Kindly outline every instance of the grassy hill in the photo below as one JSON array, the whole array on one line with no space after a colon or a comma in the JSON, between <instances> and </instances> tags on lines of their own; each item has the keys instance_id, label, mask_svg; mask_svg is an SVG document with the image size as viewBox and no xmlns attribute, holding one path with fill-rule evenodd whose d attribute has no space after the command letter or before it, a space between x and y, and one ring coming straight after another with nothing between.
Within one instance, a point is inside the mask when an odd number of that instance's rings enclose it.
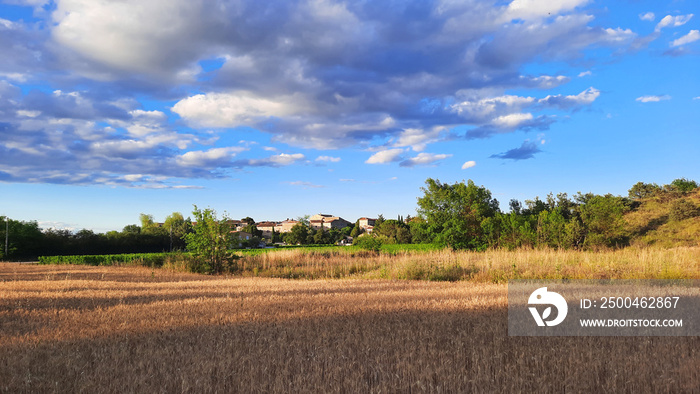
<instances>
[{"instance_id":1,"label":"grassy hill","mask_svg":"<svg viewBox=\"0 0 700 394\"><path fill-rule=\"evenodd\" d=\"M627 226L631 239L630 244L634 246L657 246L666 247L689 246L700 246L700 187L690 192L666 191L659 191L651 196L639 199L634 209L625 215Z\"/></svg>"}]
</instances>

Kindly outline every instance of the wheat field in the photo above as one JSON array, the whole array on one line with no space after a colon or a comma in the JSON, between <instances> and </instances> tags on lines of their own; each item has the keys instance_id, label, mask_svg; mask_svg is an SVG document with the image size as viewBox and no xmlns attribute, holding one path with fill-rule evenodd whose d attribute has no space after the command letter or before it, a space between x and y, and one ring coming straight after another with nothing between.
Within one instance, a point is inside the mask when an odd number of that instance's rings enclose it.
<instances>
[{"instance_id":1,"label":"wheat field","mask_svg":"<svg viewBox=\"0 0 700 394\"><path fill-rule=\"evenodd\" d=\"M696 392L700 386L700 337L564 337L552 338L508 337L506 284L473 282L440 282L372 279L332 280L290 280L266 278L214 277L132 267L45 266L0 264L0 392L222 392L373 392Z\"/></svg>"}]
</instances>

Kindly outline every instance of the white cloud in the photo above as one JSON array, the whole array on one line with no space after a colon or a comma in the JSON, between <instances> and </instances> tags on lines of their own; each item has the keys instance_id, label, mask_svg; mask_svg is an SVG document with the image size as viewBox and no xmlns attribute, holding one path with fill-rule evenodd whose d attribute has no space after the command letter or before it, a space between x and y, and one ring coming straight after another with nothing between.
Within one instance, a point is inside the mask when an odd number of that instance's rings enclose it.
<instances>
[{"instance_id":1,"label":"white cloud","mask_svg":"<svg viewBox=\"0 0 700 394\"><path fill-rule=\"evenodd\" d=\"M653 21L655 18L655 14L652 12L647 12L643 14L639 14L639 16L640 20L649 21Z\"/></svg>"},{"instance_id":2,"label":"white cloud","mask_svg":"<svg viewBox=\"0 0 700 394\"><path fill-rule=\"evenodd\" d=\"M394 145L396 147L403 147L410 146L415 151L419 152L424 150L428 143L435 142L438 138L441 132L444 131L444 127L438 126L428 130L414 128L404 129L400 134L398 139Z\"/></svg>"},{"instance_id":3,"label":"white cloud","mask_svg":"<svg viewBox=\"0 0 700 394\"><path fill-rule=\"evenodd\" d=\"M461 168L463 170L476 166L476 162L474 161L468 161L464 163Z\"/></svg>"},{"instance_id":4,"label":"white cloud","mask_svg":"<svg viewBox=\"0 0 700 394\"><path fill-rule=\"evenodd\" d=\"M492 120L492 125L501 128L516 128L523 123L529 121L533 119L533 115L530 113L514 113L511 114L500 116Z\"/></svg>"},{"instance_id":5,"label":"white cloud","mask_svg":"<svg viewBox=\"0 0 700 394\"><path fill-rule=\"evenodd\" d=\"M673 47L681 46L695 41L700 40L700 31L698 30L691 30L689 33L684 36L677 39L671 42L670 46Z\"/></svg>"},{"instance_id":6,"label":"white cloud","mask_svg":"<svg viewBox=\"0 0 700 394\"><path fill-rule=\"evenodd\" d=\"M270 156L266 158L260 159L252 159L247 162L247 165L252 166L269 166L274 167L287 166L293 164L297 162L305 159L305 155L300 153L292 154L280 153L282 154Z\"/></svg>"},{"instance_id":7,"label":"white cloud","mask_svg":"<svg viewBox=\"0 0 700 394\"><path fill-rule=\"evenodd\" d=\"M416 156L403 161L400 164L400 166L407 167L412 167L416 165L429 165L437 161L446 159L452 156L452 154L434 154L422 152Z\"/></svg>"},{"instance_id":8,"label":"white cloud","mask_svg":"<svg viewBox=\"0 0 700 394\"><path fill-rule=\"evenodd\" d=\"M591 87L576 95L570 95L566 96L558 95L551 95L539 100L539 103L548 105L557 106L562 108L566 108L583 105L588 105L594 102L600 95L600 90Z\"/></svg>"},{"instance_id":9,"label":"white cloud","mask_svg":"<svg viewBox=\"0 0 700 394\"><path fill-rule=\"evenodd\" d=\"M689 21L693 16L693 14L684 15L674 16L668 15L663 18L656 26L656 31L660 31L662 29L666 27L678 27L683 25Z\"/></svg>"},{"instance_id":10,"label":"white cloud","mask_svg":"<svg viewBox=\"0 0 700 394\"><path fill-rule=\"evenodd\" d=\"M275 101L259 97L249 92L240 91L229 93L218 93L200 94L183 99L178 102L172 107L172 111L176 113L189 122L196 125L206 127L235 127L243 125L253 125L263 118L267 118L272 116L279 117L290 115L298 110L298 100L288 97Z\"/></svg>"},{"instance_id":11,"label":"white cloud","mask_svg":"<svg viewBox=\"0 0 700 394\"><path fill-rule=\"evenodd\" d=\"M315 161L322 162L340 162L342 158L338 157L324 156L318 156Z\"/></svg>"},{"instance_id":12,"label":"white cloud","mask_svg":"<svg viewBox=\"0 0 700 394\"><path fill-rule=\"evenodd\" d=\"M508 5L504 16L506 20L519 19L529 20L552 16L572 10L579 6L585 5L590 0L515 0Z\"/></svg>"},{"instance_id":13,"label":"white cloud","mask_svg":"<svg viewBox=\"0 0 700 394\"><path fill-rule=\"evenodd\" d=\"M653 102L657 102L665 100L670 100L672 96L666 95L649 95L645 96L637 97L636 101L638 101L644 103Z\"/></svg>"},{"instance_id":14,"label":"white cloud","mask_svg":"<svg viewBox=\"0 0 700 394\"><path fill-rule=\"evenodd\" d=\"M511 95L505 95L496 97L479 99L469 99L458 103L451 106L451 110L464 118L481 123L487 122L496 117L501 116L520 111L521 109L534 103L536 99L532 97L526 97Z\"/></svg>"},{"instance_id":15,"label":"white cloud","mask_svg":"<svg viewBox=\"0 0 700 394\"><path fill-rule=\"evenodd\" d=\"M392 162L400 160L400 156L404 151L404 149L390 149L386 150L383 150L376 153L369 158L365 163L370 164L383 164Z\"/></svg>"},{"instance_id":16,"label":"white cloud","mask_svg":"<svg viewBox=\"0 0 700 394\"><path fill-rule=\"evenodd\" d=\"M156 0L144 2L139 0L127 0L116 2L105 0L65 0L57 2L56 10L52 14L54 26L52 34L55 41L83 57L107 66L113 70L157 75L164 70L171 70L178 73L190 67L189 60L202 50L200 45L189 45L202 34L197 28L199 18L202 14L202 4L185 0Z\"/></svg>"},{"instance_id":17,"label":"white cloud","mask_svg":"<svg viewBox=\"0 0 700 394\"><path fill-rule=\"evenodd\" d=\"M583 77L592 75L592 72L590 71L585 71L580 73L579 72L578 77Z\"/></svg>"},{"instance_id":18,"label":"white cloud","mask_svg":"<svg viewBox=\"0 0 700 394\"><path fill-rule=\"evenodd\" d=\"M247 149L240 147L226 147L222 148L215 148L205 151L191 151L179 156L176 160L179 165L189 167L220 166L224 166L228 165L235 155Z\"/></svg>"}]
</instances>

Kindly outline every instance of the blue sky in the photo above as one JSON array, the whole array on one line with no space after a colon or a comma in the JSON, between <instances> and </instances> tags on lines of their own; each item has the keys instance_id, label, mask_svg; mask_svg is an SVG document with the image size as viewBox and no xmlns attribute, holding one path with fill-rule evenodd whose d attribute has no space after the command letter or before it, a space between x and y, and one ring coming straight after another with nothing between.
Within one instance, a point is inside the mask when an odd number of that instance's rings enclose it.
<instances>
[{"instance_id":1,"label":"blue sky","mask_svg":"<svg viewBox=\"0 0 700 394\"><path fill-rule=\"evenodd\" d=\"M476 1L309 1L73 0L0 0L0 215L39 222L42 227L112 231L137 222L139 213L152 214L158 221L176 210L188 216L194 203L238 218L250 216L257 220L279 220L323 212L354 220L362 216L414 215L421 187L428 176L450 183L470 179L489 188L505 210L511 198L523 200L553 192L625 193L637 181L664 184L681 177L700 180L700 80L698 70L700 47L700 8L697 1L618 1L554 0Z\"/></svg>"}]
</instances>

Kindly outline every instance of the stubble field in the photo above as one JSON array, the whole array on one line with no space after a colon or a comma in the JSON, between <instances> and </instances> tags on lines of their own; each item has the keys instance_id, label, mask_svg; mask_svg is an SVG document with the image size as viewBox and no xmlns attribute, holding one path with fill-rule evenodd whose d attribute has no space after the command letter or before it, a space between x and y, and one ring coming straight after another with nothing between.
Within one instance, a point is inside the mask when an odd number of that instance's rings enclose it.
<instances>
[{"instance_id":1,"label":"stubble field","mask_svg":"<svg viewBox=\"0 0 700 394\"><path fill-rule=\"evenodd\" d=\"M299 280L213 277L132 267L43 266L0 264L0 390L4 392L223 392L519 392L693 392L700 387L700 337L639 337L623 338L566 337L549 338L507 337L507 285L490 283L369 280Z\"/></svg>"}]
</instances>

